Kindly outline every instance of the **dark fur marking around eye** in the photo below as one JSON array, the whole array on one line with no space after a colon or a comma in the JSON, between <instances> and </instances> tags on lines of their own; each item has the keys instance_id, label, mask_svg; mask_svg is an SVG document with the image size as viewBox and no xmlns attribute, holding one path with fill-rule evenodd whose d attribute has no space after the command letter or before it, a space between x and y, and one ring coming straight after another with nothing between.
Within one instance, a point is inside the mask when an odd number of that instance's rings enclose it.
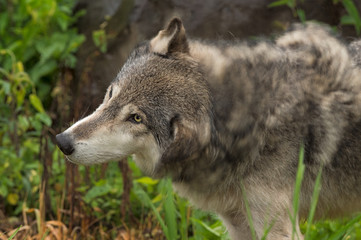
<instances>
[{"instance_id":1,"label":"dark fur marking around eye","mask_svg":"<svg viewBox=\"0 0 361 240\"><path fill-rule=\"evenodd\" d=\"M132 114L128 117L128 121L130 121L130 122L135 124L139 124L143 123L143 119L137 114Z\"/></svg>"}]
</instances>

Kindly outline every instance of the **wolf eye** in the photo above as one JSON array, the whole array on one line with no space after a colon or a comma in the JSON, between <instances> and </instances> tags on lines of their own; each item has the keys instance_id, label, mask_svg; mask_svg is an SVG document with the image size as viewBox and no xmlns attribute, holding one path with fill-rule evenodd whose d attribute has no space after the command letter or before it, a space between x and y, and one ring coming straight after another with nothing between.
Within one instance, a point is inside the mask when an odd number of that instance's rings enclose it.
<instances>
[{"instance_id":1,"label":"wolf eye","mask_svg":"<svg viewBox=\"0 0 361 240\"><path fill-rule=\"evenodd\" d=\"M137 114L135 114L131 116L130 119L132 122L137 123L141 123L142 122L142 118Z\"/></svg>"}]
</instances>

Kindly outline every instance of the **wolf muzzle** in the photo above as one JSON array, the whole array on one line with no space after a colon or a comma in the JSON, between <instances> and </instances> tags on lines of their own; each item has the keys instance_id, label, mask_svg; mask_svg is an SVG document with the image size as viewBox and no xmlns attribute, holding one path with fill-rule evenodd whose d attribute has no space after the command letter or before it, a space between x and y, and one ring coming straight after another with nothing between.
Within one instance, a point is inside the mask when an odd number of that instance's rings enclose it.
<instances>
[{"instance_id":1,"label":"wolf muzzle","mask_svg":"<svg viewBox=\"0 0 361 240\"><path fill-rule=\"evenodd\" d=\"M66 155L71 155L74 151L74 144L69 134L62 132L64 133L57 134L56 137L56 141L58 146L62 152Z\"/></svg>"}]
</instances>

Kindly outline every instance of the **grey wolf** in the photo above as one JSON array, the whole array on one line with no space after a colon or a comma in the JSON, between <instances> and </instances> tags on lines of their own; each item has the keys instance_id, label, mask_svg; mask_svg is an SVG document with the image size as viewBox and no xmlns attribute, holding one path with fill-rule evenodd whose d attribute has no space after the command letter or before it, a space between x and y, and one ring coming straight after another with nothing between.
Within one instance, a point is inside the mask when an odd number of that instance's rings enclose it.
<instances>
[{"instance_id":1,"label":"grey wolf","mask_svg":"<svg viewBox=\"0 0 361 240\"><path fill-rule=\"evenodd\" d=\"M348 48L326 28L314 24L298 25L272 42L262 41L254 43L217 41L211 42L188 39L181 20L175 18L154 38L139 45L131 54L119 73L109 87L101 105L91 114L56 136L58 145L70 161L79 164L92 164L121 159L130 154L144 173L154 178L168 177L172 179L175 190L182 196L186 197L197 207L217 213L224 223L232 239L251 239L251 232L248 224L243 193L246 195L257 237L261 238L266 227L273 225L266 239L291 239L292 226L289 214L293 212L292 203L300 146L304 143L305 153L304 163L306 167L300 198L299 218L307 217L316 176L322 167L322 187L316 212L317 218L342 216L361 210L361 73L358 55L353 53L355 47Z\"/></svg>"}]
</instances>

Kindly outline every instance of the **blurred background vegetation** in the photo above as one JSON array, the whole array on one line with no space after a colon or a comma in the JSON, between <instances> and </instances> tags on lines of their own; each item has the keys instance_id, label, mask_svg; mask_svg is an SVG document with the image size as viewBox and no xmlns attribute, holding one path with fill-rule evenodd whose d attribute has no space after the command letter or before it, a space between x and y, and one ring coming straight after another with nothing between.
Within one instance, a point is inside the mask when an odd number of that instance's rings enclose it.
<instances>
[{"instance_id":1,"label":"blurred background vegetation","mask_svg":"<svg viewBox=\"0 0 361 240\"><path fill-rule=\"evenodd\" d=\"M264 36L270 37L284 30L294 22L313 20L328 24L343 36L346 42L357 38L361 31L361 0L281 0L277 1L261 0L218 0L197 1L185 0L77 0L0 0L0 239L46 239L228 239L223 226L215 216L191 208L187 201L172 193L170 180L154 180L142 175L131 159L92 167L75 166L66 161L54 142L54 135L68 127L70 123L93 111L101 101L107 85L114 78L133 47L142 40L148 39L157 33L172 15L182 16L187 31L190 36L213 39L224 38L228 39ZM311 226L310 239L361 239L361 216L357 215L350 219L319 222ZM307 222L303 221L300 226L304 231L307 227Z\"/></svg>"}]
</instances>

